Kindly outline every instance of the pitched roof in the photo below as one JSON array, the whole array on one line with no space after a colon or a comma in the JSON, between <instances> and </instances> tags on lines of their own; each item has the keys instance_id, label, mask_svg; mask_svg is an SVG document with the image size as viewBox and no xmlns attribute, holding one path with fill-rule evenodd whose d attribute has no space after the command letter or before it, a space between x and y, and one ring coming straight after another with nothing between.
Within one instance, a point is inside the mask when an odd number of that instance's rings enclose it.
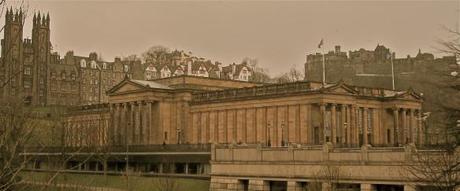
<instances>
[{"instance_id":1,"label":"pitched roof","mask_svg":"<svg viewBox=\"0 0 460 191\"><path fill-rule=\"evenodd\" d=\"M133 80L131 79L130 81L143 86L146 87L150 88L163 89L174 89L167 86L153 81L137 80Z\"/></svg>"}]
</instances>

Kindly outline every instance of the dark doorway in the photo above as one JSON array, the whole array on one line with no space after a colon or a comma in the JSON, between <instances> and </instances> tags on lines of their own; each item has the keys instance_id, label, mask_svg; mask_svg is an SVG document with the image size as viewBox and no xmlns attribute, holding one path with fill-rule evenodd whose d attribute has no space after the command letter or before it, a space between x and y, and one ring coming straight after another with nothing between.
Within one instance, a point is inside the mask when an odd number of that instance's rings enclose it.
<instances>
[{"instance_id":1,"label":"dark doorway","mask_svg":"<svg viewBox=\"0 0 460 191\"><path fill-rule=\"evenodd\" d=\"M248 191L249 189L249 180L238 180L238 191Z\"/></svg>"},{"instance_id":2,"label":"dark doorway","mask_svg":"<svg viewBox=\"0 0 460 191\"><path fill-rule=\"evenodd\" d=\"M384 185L379 184L375 185L375 190L378 191L404 191L404 186L400 185Z\"/></svg>"},{"instance_id":3,"label":"dark doorway","mask_svg":"<svg viewBox=\"0 0 460 191\"><path fill-rule=\"evenodd\" d=\"M287 181L270 181L269 183L270 191L287 191Z\"/></svg>"}]
</instances>

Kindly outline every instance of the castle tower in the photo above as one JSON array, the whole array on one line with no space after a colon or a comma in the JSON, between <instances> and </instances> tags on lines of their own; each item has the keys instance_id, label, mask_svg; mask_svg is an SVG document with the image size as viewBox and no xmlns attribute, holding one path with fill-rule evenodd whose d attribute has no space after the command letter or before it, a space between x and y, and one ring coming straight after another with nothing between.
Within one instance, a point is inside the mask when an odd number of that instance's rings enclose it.
<instances>
[{"instance_id":1,"label":"castle tower","mask_svg":"<svg viewBox=\"0 0 460 191\"><path fill-rule=\"evenodd\" d=\"M23 79L23 44L22 40L23 36L23 13L21 9L17 10L13 10L12 8L7 9L5 16L4 37L1 42L2 48L2 62L0 66L0 81L2 86L6 84L3 88L0 89L0 95L7 96L16 96L22 93Z\"/></svg>"},{"instance_id":2,"label":"castle tower","mask_svg":"<svg viewBox=\"0 0 460 191\"><path fill-rule=\"evenodd\" d=\"M31 102L35 105L45 105L46 103L48 91L47 92L48 77L47 79L48 69L47 65L50 61L51 44L50 39L50 19L49 14L41 16L39 12L38 14L34 14L33 22L32 37L32 44L34 55L34 74L32 95L34 95Z\"/></svg>"}]
</instances>

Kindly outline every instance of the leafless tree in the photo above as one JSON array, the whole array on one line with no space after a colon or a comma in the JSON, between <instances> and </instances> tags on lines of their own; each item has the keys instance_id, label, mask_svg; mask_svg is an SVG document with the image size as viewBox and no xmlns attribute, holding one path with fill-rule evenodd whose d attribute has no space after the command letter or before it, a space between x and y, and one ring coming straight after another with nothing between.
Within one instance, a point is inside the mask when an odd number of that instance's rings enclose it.
<instances>
[{"instance_id":1,"label":"leafless tree","mask_svg":"<svg viewBox=\"0 0 460 191\"><path fill-rule=\"evenodd\" d=\"M453 146L444 146L435 150L421 151L414 151L411 160L407 161L402 170L404 177L408 177L408 181L414 183L423 184L431 190L442 191L454 191L460 187L460 149Z\"/></svg>"},{"instance_id":2,"label":"leafless tree","mask_svg":"<svg viewBox=\"0 0 460 191\"><path fill-rule=\"evenodd\" d=\"M0 190L17 190L20 185L22 180L19 173L24 170L29 159L20 155L23 149L23 148L29 146L29 142L38 123L33 117L33 114L25 107L22 99L10 97L12 98L0 100L0 178Z\"/></svg>"},{"instance_id":3,"label":"leafless tree","mask_svg":"<svg viewBox=\"0 0 460 191\"><path fill-rule=\"evenodd\" d=\"M340 166L331 164L329 163L325 163L314 175L314 181L310 182L307 186L307 190L312 191L319 191L323 190L334 191L338 190L337 188L337 184L339 183L341 178L343 178L343 174L341 170ZM330 187L326 188L323 189L323 183L327 183L324 185L330 185Z\"/></svg>"},{"instance_id":4,"label":"leafless tree","mask_svg":"<svg viewBox=\"0 0 460 191\"><path fill-rule=\"evenodd\" d=\"M145 51L142 55L144 62L149 63L155 63L160 62L164 59L166 59L166 56L170 53L170 49L166 47L158 45L150 47L146 52Z\"/></svg>"},{"instance_id":5,"label":"leafless tree","mask_svg":"<svg viewBox=\"0 0 460 191\"><path fill-rule=\"evenodd\" d=\"M289 72L286 73L277 78L276 81L278 83L286 83L291 82L300 81L304 79L304 74L299 70L293 66L292 66L289 71Z\"/></svg>"},{"instance_id":6,"label":"leafless tree","mask_svg":"<svg viewBox=\"0 0 460 191\"><path fill-rule=\"evenodd\" d=\"M156 188L156 190L161 191L173 191L177 190L178 186L177 180L175 178L168 176L160 176L162 177L157 177L153 180Z\"/></svg>"},{"instance_id":7,"label":"leafless tree","mask_svg":"<svg viewBox=\"0 0 460 191\"><path fill-rule=\"evenodd\" d=\"M126 56L122 57L122 60L125 61L141 61L141 59L138 55L134 54L133 54Z\"/></svg>"},{"instance_id":8,"label":"leafless tree","mask_svg":"<svg viewBox=\"0 0 460 191\"><path fill-rule=\"evenodd\" d=\"M248 65L251 69L253 72L251 77L251 81L256 82L265 83L269 83L271 80L270 76L268 74L268 70L265 68L261 67L258 63L257 59L247 57L243 59L242 63L244 63Z\"/></svg>"}]
</instances>

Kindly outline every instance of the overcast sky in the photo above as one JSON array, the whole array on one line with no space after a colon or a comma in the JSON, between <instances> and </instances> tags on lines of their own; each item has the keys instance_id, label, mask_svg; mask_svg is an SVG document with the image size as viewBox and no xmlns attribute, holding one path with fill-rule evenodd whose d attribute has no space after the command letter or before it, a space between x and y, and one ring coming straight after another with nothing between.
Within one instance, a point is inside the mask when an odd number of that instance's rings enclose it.
<instances>
[{"instance_id":1,"label":"overcast sky","mask_svg":"<svg viewBox=\"0 0 460 191\"><path fill-rule=\"evenodd\" d=\"M341 45L343 50L374 49L377 44L383 44L396 52L397 57L404 57L408 54L415 55L420 47L422 51L436 53L437 40L449 38L443 27L456 28L457 16L457 1L407 1L403 2L387 1L366 2L362 1L304 2L265 2L219 1L215 2L203 1L198 2L118 1L31 1L29 4L31 12L36 11L49 12L51 19L51 41L56 51L63 55L71 49L77 55L87 55L93 51L100 53L105 60L112 61L115 56L125 56L131 54L140 54L152 45L161 45L174 49L192 51L194 55L207 58L227 64L240 61L245 57L257 58L261 65L269 69L270 73L275 75L286 71L294 65L302 69L306 54L317 52L316 46L323 37L326 50L332 50L335 45ZM24 37L31 37L31 17L26 22Z\"/></svg>"}]
</instances>

